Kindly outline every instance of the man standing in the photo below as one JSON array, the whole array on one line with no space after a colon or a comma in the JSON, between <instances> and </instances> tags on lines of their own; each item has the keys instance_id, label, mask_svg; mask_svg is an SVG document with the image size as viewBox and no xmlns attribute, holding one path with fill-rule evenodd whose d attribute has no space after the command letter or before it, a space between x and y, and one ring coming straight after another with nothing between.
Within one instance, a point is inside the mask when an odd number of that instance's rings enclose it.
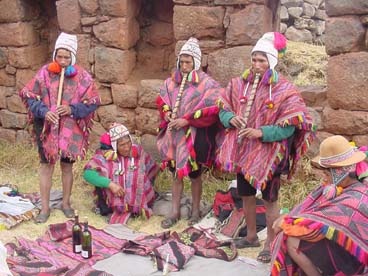
<instances>
[{"instance_id":1,"label":"man standing","mask_svg":"<svg viewBox=\"0 0 368 276\"><path fill-rule=\"evenodd\" d=\"M157 99L157 103L161 120L157 141L158 149L164 164L173 173L172 194L172 210L171 215L160 223L163 228L168 228L174 225L180 217L180 200L183 190L183 178L188 175L191 181L192 199L192 213L188 223L192 225L200 220L200 203L202 192L202 165L210 166L214 157L216 126L218 119L218 109L216 102L219 96L219 84L201 70L201 51L198 44L198 39L190 38L182 47L177 60L177 67L172 76L166 80Z\"/></svg>"},{"instance_id":2,"label":"man standing","mask_svg":"<svg viewBox=\"0 0 368 276\"><path fill-rule=\"evenodd\" d=\"M41 212L36 218L36 223L45 223L50 215L49 202L55 163L60 160L62 179L63 192L62 211L67 218L72 218L75 212L71 207L70 199L73 182L73 163L78 159L83 159L87 150L89 133L92 126L93 113L100 103L100 99L90 74L82 68L76 65L77 39L76 35L61 33L56 42L52 58L53 62L42 67L35 76L19 93L29 112L29 116L34 128L34 134L36 138L41 163L39 168L40 182L40 190L42 206Z\"/></svg>"},{"instance_id":3,"label":"man standing","mask_svg":"<svg viewBox=\"0 0 368 276\"><path fill-rule=\"evenodd\" d=\"M219 149L218 162L224 170L237 173L237 190L243 201L243 207L246 216L247 234L245 238L236 241L236 246L240 248L260 246L256 231L256 196L263 198L266 208L267 238L263 249L257 259L262 262L270 262L270 244L274 238L272 224L279 214L277 202L280 185L280 174L285 173L292 173L300 157L306 150L311 138L312 122L304 102L300 94L293 85L275 71L275 67L278 61L279 54L286 50L286 39L279 33L271 32L263 35L252 50L251 59L251 68L246 70L241 77L233 78L221 96L222 106L219 115L222 124L227 128L222 145Z\"/></svg>"}]
</instances>

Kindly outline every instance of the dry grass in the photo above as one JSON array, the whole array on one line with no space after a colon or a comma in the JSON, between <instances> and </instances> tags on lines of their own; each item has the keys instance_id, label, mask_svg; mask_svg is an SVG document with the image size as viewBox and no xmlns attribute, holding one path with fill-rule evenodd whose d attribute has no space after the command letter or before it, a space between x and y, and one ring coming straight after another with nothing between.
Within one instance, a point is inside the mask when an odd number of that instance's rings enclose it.
<instances>
[{"instance_id":1,"label":"dry grass","mask_svg":"<svg viewBox=\"0 0 368 276\"><path fill-rule=\"evenodd\" d=\"M9 183L18 186L20 192L25 193L38 192L38 157L36 149L32 146L21 144L11 144L4 142L0 142L0 174L1 184ZM72 206L78 210L81 216L87 216L91 224L99 228L103 228L106 224L105 218L95 214L92 211L94 197L92 193L93 189L90 185L86 184L81 177L85 161L76 162L74 169L74 184L72 196ZM311 178L309 161L305 159L295 178L286 185L283 186L280 198L281 206L290 208L302 200L305 196L315 185L315 181L308 182L307 180ZM13 240L18 237L23 237L34 239L44 234L47 228L46 224L40 225L34 224L33 221L28 221L17 226L10 230L5 230L1 231L0 240L5 243ZM204 184L203 199L208 202L212 202L216 191L219 189L224 190L228 187L228 180L224 177L214 176L211 172L207 172L204 176ZM133 220L129 223L132 228L138 231L153 233L162 231L160 224L161 217L153 217L148 221L140 218ZM165 172L159 175L156 184L156 191L170 191L171 177L169 173ZM59 223L67 220L59 209L52 212L48 223ZM60 169L56 165L53 181L53 189L57 189L61 190L60 177ZM176 226L174 230L180 231L186 228L186 221L180 221ZM190 194L190 187L189 182L185 179L185 193ZM87 156L91 156L90 152Z\"/></svg>"},{"instance_id":2,"label":"dry grass","mask_svg":"<svg viewBox=\"0 0 368 276\"><path fill-rule=\"evenodd\" d=\"M280 61L279 67L281 72L292 80L294 84L299 86L303 86L311 84L318 85L326 85L326 74L328 57L325 50L324 46L313 45L301 42L295 42L289 41L288 44L286 53L284 57Z\"/></svg>"}]
</instances>

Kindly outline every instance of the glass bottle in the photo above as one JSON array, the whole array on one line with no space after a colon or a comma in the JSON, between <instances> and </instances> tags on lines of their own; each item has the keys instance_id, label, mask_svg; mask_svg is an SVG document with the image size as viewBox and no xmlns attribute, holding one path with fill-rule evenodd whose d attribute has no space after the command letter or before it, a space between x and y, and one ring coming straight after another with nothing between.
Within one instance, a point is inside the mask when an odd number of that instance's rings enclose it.
<instances>
[{"instance_id":1,"label":"glass bottle","mask_svg":"<svg viewBox=\"0 0 368 276\"><path fill-rule=\"evenodd\" d=\"M79 217L78 212L79 211L75 210L75 217L74 224L72 227L72 234L73 252L76 253L81 253L81 249L82 245L81 246L82 236L82 228L80 224L79 223Z\"/></svg>"},{"instance_id":2,"label":"glass bottle","mask_svg":"<svg viewBox=\"0 0 368 276\"><path fill-rule=\"evenodd\" d=\"M86 259L91 258L92 254L92 235L89 229L88 228L88 219L89 218L85 217L84 222L84 228L82 234L82 249L81 253L82 257Z\"/></svg>"}]
</instances>

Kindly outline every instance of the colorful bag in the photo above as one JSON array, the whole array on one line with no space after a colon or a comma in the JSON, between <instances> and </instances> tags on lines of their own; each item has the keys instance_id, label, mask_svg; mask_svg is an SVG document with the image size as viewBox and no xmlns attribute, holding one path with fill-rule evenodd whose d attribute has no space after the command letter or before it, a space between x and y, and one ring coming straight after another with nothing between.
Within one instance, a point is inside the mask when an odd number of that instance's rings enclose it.
<instances>
[{"instance_id":1,"label":"colorful bag","mask_svg":"<svg viewBox=\"0 0 368 276\"><path fill-rule=\"evenodd\" d=\"M237 250L233 241L221 241L217 240L215 236L207 234L203 231L193 227L189 227L183 231L180 235L180 239L191 246L195 249L195 254L199 256L210 258L216 258L221 260L230 261L234 260L237 256Z\"/></svg>"},{"instance_id":2,"label":"colorful bag","mask_svg":"<svg viewBox=\"0 0 368 276\"><path fill-rule=\"evenodd\" d=\"M158 270L163 271L166 265L169 271L178 271L184 267L184 266L195 253L195 249L176 240L172 239L161 246L154 249L153 251L157 265Z\"/></svg>"},{"instance_id":3,"label":"colorful bag","mask_svg":"<svg viewBox=\"0 0 368 276\"><path fill-rule=\"evenodd\" d=\"M215 195L213 206L214 215L218 218L223 211L228 211L229 214L235 207L235 204L233 198L233 197L230 191L224 191L218 190Z\"/></svg>"},{"instance_id":4,"label":"colorful bag","mask_svg":"<svg viewBox=\"0 0 368 276\"><path fill-rule=\"evenodd\" d=\"M224 235L231 238L235 238L239 236L239 233L242 228L246 225L246 219L244 214L243 209L234 209L231 213L228 218L227 218L219 225L218 232L219 232Z\"/></svg>"}]
</instances>

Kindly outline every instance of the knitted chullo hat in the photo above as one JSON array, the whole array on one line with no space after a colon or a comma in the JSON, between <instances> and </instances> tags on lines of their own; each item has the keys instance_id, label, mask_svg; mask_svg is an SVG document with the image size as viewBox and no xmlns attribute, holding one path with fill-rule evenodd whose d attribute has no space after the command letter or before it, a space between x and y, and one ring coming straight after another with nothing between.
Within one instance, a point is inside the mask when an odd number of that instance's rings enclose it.
<instances>
[{"instance_id":1,"label":"knitted chullo hat","mask_svg":"<svg viewBox=\"0 0 368 276\"><path fill-rule=\"evenodd\" d=\"M123 137L128 136L132 142L132 139L128 130L125 126L121 124L115 123L109 130L110 139L111 141L111 145L114 151L117 152L117 140Z\"/></svg>"},{"instance_id":2,"label":"knitted chullo hat","mask_svg":"<svg viewBox=\"0 0 368 276\"><path fill-rule=\"evenodd\" d=\"M56 53L57 50L63 48L61 49L65 49L71 52L71 65L74 65L76 62L76 56L78 44L77 41L77 36L75 35L73 35L62 32L57 39L55 45L55 47L52 58L53 58L53 61L55 61Z\"/></svg>"},{"instance_id":3,"label":"knitted chullo hat","mask_svg":"<svg viewBox=\"0 0 368 276\"><path fill-rule=\"evenodd\" d=\"M194 70L199 70L201 67L201 51L197 39L193 37L192 37L188 39L188 40L182 47L179 53L177 61L177 69L179 69L179 59L180 55L184 54L192 56L194 60Z\"/></svg>"},{"instance_id":4,"label":"knitted chullo hat","mask_svg":"<svg viewBox=\"0 0 368 276\"><path fill-rule=\"evenodd\" d=\"M264 52L267 56L267 57L271 71L272 69L273 71L278 62L278 58L280 58L285 53L286 49L286 39L281 33L275 32L270 32L266 33L258 40L256 44L252 50L252 54L255 52Z\"/></svg>"}]
</instances>

